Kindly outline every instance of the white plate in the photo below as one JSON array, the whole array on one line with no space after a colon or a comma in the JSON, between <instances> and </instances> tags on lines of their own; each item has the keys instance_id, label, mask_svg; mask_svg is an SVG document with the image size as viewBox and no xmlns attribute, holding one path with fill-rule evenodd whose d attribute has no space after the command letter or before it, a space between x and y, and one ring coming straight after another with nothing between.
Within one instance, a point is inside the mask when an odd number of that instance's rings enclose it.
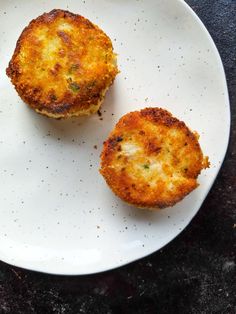
<instances>
[{"instance_id":1,"label":"white plate","mask_svg":"<svg viewBox=\"0 0 236 314\"><path fill-rule=\"evenodd\" d=\"M134 0L38 1L15 0L10 1L2 0L0 4L0 34L1 38L0 55L0 124L1 128L0 137L1 192L0 197L0 259L11 264L38 271L61 274L88 274L115 268L145 256L161 248L179 234L188 224L199 209L215 179L223 160L228 142L230 123L230 115L228 95L223 67L217 50L207 31L192 10L182 1L166 0L138 1ZM84 16L101 26L112 39L118 56L119 67L121 71L107 96L102 109L103 121L96 115L86 118L63 121L54 121L38 115L23 104L5 74L5 69L12 54L18 37L30 20L43 13L59 6ZM115 124L122 115L130 111L143 108L148 106L160 106L166 108L200 134L200 140L203 151L210 158L211 168L203 172L199 179L201 186L175 207L154 213L129 207L113 195L98 172L100 155L102 144Z\"/></svg>"}]
</instances>

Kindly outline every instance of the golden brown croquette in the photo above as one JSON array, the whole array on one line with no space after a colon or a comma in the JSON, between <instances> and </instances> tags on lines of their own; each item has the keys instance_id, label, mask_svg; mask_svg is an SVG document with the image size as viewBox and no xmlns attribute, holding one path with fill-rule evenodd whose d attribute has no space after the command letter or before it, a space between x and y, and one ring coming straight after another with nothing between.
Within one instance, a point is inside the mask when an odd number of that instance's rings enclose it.
<instances>
[{"instance_id":1,"label":"golden brown croquette","mask_svg":"<svg viewBox=\"0 0 236 314\"><path fill-rule=\"evenodd\" d=\"M6 71L21 98L31 107L37 112L49 117L58 118L65 118L73 116L88 115L98 111L104 98L105 94L109 87L113 82L118 72L116 61L116 55L113 51L112 43L109 37L98 27L82 16L66 11L56 9L46 13L31 21L29 25L25 28L19 38L12 58Z\"/></svg>"},{"instance_id":2,"label":"golden brown croquette","mask_svg":"<svg viewBox=\"0 0 236 314\"><path fill-rule=\"evenodd\" d=\"M142 110L129 113L123 116L116 125L109 137L105 142L101 156L101 167L100 171L109 186L115 194L125 201L138 207L151 208L161 208L172 206L182 199L198 186L197 178L201 171L209 166L208 158L204 157L198 142L198 137L196 133L191 132L185 123L172 116L169 112L160 108L147 108Z\"/></svg>"}]
</instances>

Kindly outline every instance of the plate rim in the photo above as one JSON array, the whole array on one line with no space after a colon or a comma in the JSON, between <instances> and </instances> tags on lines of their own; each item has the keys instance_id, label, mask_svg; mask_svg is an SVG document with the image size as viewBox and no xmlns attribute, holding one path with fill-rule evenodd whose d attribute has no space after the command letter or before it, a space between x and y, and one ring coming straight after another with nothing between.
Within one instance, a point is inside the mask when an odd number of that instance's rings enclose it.
<instances>
[{"instance_id":1,"label":"plate rim","mask_svg":"<svg viewBox=\"0 0 236 314\"><path fill-rule=\"evenodd\" d=\"M36 267L24 266L22 262L12 262L5 259L0 258L1 261L7 264L27 270L40 273L47 274L65 276L83 276L97 274L116 269L120 268L124 266L135 262L153 254L157 252L162 249L179 236L190 224L193 219L197 214L200 210L207 197L221 170L225 160L229 145L231 128L231 110L230 101L227 82L226 75L223 63L218 49L211 35L201 19L188 3L183 0L177 0L192 17L197 22L199 26L208 38L208 41L211 45L214 50L214 56L218 59L218 63L223 76L222 79L224 86L225 95L224 96L225 100L225 104L228 110L228 117L227 115L228 122L227 139L225 143L224 149L224 153L221 160L220 165L213 180L206 190L205 188L201 203L198 209L194 212L189 217L186 221L185 225L182 229L177 231L176 234L158 248L147 253L143 253L138 257L136 257L127 261L117 261L116 265L109 267L100 267L99 270L89 271L84 272L79 271L69 271L64 268L63 272L54 271L46 270L47 267L40 268L40 264Z\"/></svg>"}]
</instances>

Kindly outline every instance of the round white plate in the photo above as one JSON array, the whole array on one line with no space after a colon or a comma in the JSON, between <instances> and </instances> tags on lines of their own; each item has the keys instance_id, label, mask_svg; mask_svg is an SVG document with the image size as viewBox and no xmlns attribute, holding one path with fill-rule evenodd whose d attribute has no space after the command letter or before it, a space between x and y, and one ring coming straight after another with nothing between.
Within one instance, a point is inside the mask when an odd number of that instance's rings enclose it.
<instances>
[{"instance_id":1,"label":"round white plate","mask_svg":"<svg viewBox=\"0 0 236 314\"><path fill-rule=\"evenodd\" d=\"M128 263L145 256L161 248L178 235L188 224L199 209L215 179L223 160L228 142L230 123L229 102L224 72L218 52L209 34L199 19L183 1L165 0L98 0L75 1L69 0L53 1L4 0L0 1L0 34L1 38L0 55L0 171L1 175L0 212L0 259L11 264L38 271L59 274L88 274L111 269ZM45 12L59 7L81 14L100 26L111 38L118 56L119 67L121 72L107 95L106 100L102 108L102 117L95 115L90 117L65 121L55 121L36 114L21 101L5 74L5 70L12 54L18 37L30 20ZM128 206L113 195L99 173L99 157L103 142L122 114L148 106L159 106L167 109L200 134L200 143L205 154L209 156L211 163L211 168L203 172L199 178L200 186L175 207L157 212L150 212Z\"/></svg>"}]
</instances>

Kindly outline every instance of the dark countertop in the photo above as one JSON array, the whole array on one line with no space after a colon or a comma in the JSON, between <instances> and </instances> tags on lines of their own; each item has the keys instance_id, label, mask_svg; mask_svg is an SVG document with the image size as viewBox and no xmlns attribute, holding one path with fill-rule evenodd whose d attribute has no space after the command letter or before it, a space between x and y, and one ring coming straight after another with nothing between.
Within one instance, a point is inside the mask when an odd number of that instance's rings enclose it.
<instances>
[{"instance_id":1,"label":"dark countertop","mask_svg":"<svg viewBox=\"0 0 236 314\"><path fill-rule=\"evenodd\" d=\"M188 0L188 2L203 21L210 32L220 52L225 67L230 95L232 115L232 127L230 144L223 167L211 191L198 214L184 232L162 250L146 258L119 269L96 275L68 277L47 275L24 270L4 264L0 262L0 313L15 313L19 314L36 313L90 313L94 314L113 313L161 313L188 313L236 313L236 163L236 0Z\"/></svg>"}]
</instances>

